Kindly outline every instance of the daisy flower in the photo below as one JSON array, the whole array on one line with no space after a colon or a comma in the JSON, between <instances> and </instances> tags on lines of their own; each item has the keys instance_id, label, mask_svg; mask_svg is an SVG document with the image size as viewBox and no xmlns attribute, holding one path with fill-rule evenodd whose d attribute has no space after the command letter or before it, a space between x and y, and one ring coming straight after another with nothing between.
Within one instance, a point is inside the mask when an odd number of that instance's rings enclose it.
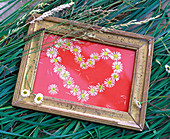
<instances>
[{"instance_id":1,"label":"daisy flower","mask_svg":"<svg viewBox=\"0 0 170 139\"><path fill-rule=\"evenodd\" d=\"M51 58L55 58L56 57L58 52L57 51L55 48L51 48L47 49L47 53L46 51L47 56Z\"/></svg>"},{"instance_id":2,"label":"daisy flower","mask_svg":"<svg viewBox=\"0 0 170 139\"><path fill-rule=\"evenodd\" d=\"M91 85L87 88L89 89L88 93L92 96L94 96L98 94L98 91L96 86L93 86Z\"/></svg>"},{"instance_id":3,"label":"daisy flower","mask_svg":"<svg viewBox=\"0 0 170 139\"><path fill-rule=\"evenodd\" d=\"M112 60L120 60L121 59L121 55L120 52L114 52L109 55Z\"/></svg>"},{"instance_id":4,"label":"daisy flower","mask_svg":"<svg viewBox=\"0 0 170 139\"><path fill-rule=\"evenodd\" d=\"M141 108L141 104L137 99L136 102L135 102L137 107L140 108Z\"/></svg>"},{"instance_id":5,"label":"daisy flower","mask_svg":"<svg viewBox=\"0 0 170 139\"><path fill-rule=\"evenodd\" d=\"M107 59L108 59L111 52L108 48L104 48L106 49L102 49L101 55L102 59L106 60Z\"/></svg>"},{"instance_id":6,"label":"daisy flower","mask_svg":"<svg viewBox=\"0 0 170 139\"><path fill-rule=\"evenodd\" d=\"M56 84L51 84L50 86L49 84L48 90L50 94L55 95L58 93L58 88Z\"/></svg>"},{"instance_id":7,"label":"daisy flower","mask_svg":"<svg viewBox=\"0 0 170 139\"><path fill-rule=\"evenodd\" d=\"M81 53L81 48L78 46L73 46L74 47L71 47L70 51L75 55L79 55L77 54Z\"/></svg>"},{"instance_id":8,"label":"daisy flower","mask_svg":"<svg viewBox=\"0 0 170 139\"><path fill-rule=\"evenodd\" d=\"M86 62L82 62L80 65L81 68L83 69L87 69L88 68L88 64Z\"/></svg>"},{"instance_id":9,"label":"daisy flower","mask_svg":"<svg viewBox=\"0 0 170 139\"><path fill-rule=\"evenodd\" d=\"M79 86L75 85L70 89L73 89L69 92L72 92L70 93L74 95L72 96L75 96L80 93L80 89Z\"/></svg>"},{"instance_id":10,"label":"daisy flower","mask_svg":"<svg viewBox=\"0 0 170 139\"><path fill-rule=\"evenodd\" d=\"M86 92L88 91L82 90L82 92L80 92L77 96L78 100L82 102L86 102L89 98L89 94Z\"/></svg>"},{"instance_id":11,"label":"daisy flower","mask_svg":"<svg viewBox=\"0 0 170 139\"><path fill-rule=\"evenodd\" d=\"M69 72L64 70L65 71L60 72L59 76L62 80L66 80L69 76L70 78L70 73Z\"/></svg>"},{"instance_id":12,"label":"daisy flower","mask_svg":"<svg viewBox=\"0 0 170 139\"><path fill-rule=\"evenodd\" d=\"M122 63L120 62L113 62L112 69L113 67L113 70L119 73L122 72L123 68Z\"/></svg>"},{"instance_id":13,"label":"daisy flower","mask_svg":"<svg viewBox=\"0 0 170 139\"><path fill-rule=\"evenodd\" d=\"M79 54L80 55L76 55L75 57L75 61L78 63L80 63L84 61L84 57Z\"/></svg>"},{"instance_id":14,"label":"daisy flower","mask_svg":"<svg viewBox=\"0 0 170 139\"><path fill-rule=\"evenodd\" d=\"M34 99L35 103L40 104L42 103L43 99L43 94L39 93L38 93Z\"/></svg>"},{"instance_id":15,"label":"daisy flower","mask_svg":"<svg viewBox=\"0 0 170 139\"><path fill-rule=\"evenodd\" d=\"M55 73L57 73L57 75L61 73L61 72L65 70L65 66L58 64L59 65L55 65L54 70Z\"/></svg>"},{"instance_id":16,"label":"daisy flower","mask_svg":"<svg viewBox=\"0 0 170 139\"><path fill-rule=\"evenodd\" d=\"M93 59L88 59L87 62L89 67L93 67L95 64L95 60Z\"/></svg>"},{"instance_id":17,"label":"daisy flower","mask_svg":"<svg viewBox=\"0 0 170 139\"><path fill-rule=\"evenodd\" d=\"M74 44L70 41L66 39L65 38L65 43L64 44L67 49L71 49L71 48L73 45Z\"/></svg>"},{"instance_id":18,"label":"daisy flower","mask_svg":"<svg viewBox=\"0 0 170 139\"><path fill-rule=\"evenodd\" d=\"M64 40L60 38L60 40L59 38L56 42L55 40L55 46L57 49L62 47L65 41Z\"/></svg>"},{"instance_id":19,"label":"daisy flower","mask_svg":"<svg viewBox=\"0 0 170 139\"><path fill-rule=\"evenodd\" d=\"M105 89L105 88L104 84L99 84L99 82L96 86L96 88L97 88L99 92L103 92Z\"/></svg>"},{"instance_id":20,"label":"daisy flower","mask_svg":"<svg viewBox=\"0 0 170 139\"><path fill-rule=\"evenodd\" d=\"M170 72L170 66L166 64L165 67L166 70L169 74Z\"/></svg>"},{"instance_id":21,"label":"daisy flower","mask_svg":"<svg viewBox=\"0 0 170 139\"><path fill-rule=\"evenodd\" d=\"M117 81L119 80L119 74L115 72L111 74L111 77Z\"/></svg>"},{"instance_id":22,"label":"daisy flower","mask_svg":"<svg viewBox=\"0 0 170 139\"><path fill-rule=\"evenodd\" d=\"M106 87L110 88L114 86L115 82L112 78L109 78L105 80L104 83L106 86Z\"/></svg>"},{"instance_id":23,"label":"daisy flower","mask_svg":"<svg viewBox=\"0 0 170 139\"><path fill-rule=\"evenodd\" d=\"M57 58L53 58L49 61L52 63L56 63L55 64L59 62L61 62L61 57L55 57Z\"/></svg>"},{"instance_id":24,"label":"daisy flower","mask_svg":"<svg viewBox=\"0 0 170 139\"><path fill-rule=\"evenodd\" d=\"M21 91L21 95L24 97L26 97L30 96L30 91L26 89L25 89Z\"/></svg>"},{"instance_id":25,"label":"daisy flower","mask_svg":"<svg viewBox=\"0 0 170 139\"><path fill-rule=\"evenodd\" d=\"M91 58L97 61L101 60L100 59L100 55L97 53L92 53L90 56Z\"/></svg>"},{"instance_id":26,"label":"daisy flower","mask_svg":"<svg viewBox=\"0 0 170 139\"><path fill-rule=\"evenodd\" d=\"M74 86L74 82L73 78L69 77L68 79L64 80L64 87L68 88L69 89L73 87Z\"/></svg>"}]
</instances>

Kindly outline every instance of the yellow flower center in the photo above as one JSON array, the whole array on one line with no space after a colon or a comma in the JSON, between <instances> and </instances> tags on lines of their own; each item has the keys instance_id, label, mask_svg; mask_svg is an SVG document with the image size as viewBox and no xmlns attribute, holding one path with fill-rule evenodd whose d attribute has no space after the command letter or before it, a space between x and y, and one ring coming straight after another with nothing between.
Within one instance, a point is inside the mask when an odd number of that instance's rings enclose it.
<instances>
[{"instance_id":1,"label":"yellow flower center","mask_svg":"<svg viewBox=\"0 0 170 139\"><path fill-rule=\"evenodd\" d=\"M71 45L70 42L67 42L66 45L67 46L69 47Z\"/></svg>"},{"instance_id":2,"label":"yellow flower center","mask_svg":"<svg viewBox=\"0 0 170 139\"><path fill-rule=\"evenodd\" d=\"M67 82L67 85L71 85L71 81L69 79Z\"/></svg>"},{"instance_id":3,"label":"yellow flower center","mask_svg":"<svg viewBox=\"0 0 170 139\"><path fill-rule=\"evenodd\" d=\"M112 76L116 79L118 76L115 74Z\"/></svg>"},{"instance_id":4,"label":"yellow flower center","mask_svg":"<svg viewBox=\"0 0 170 139\"><path fill-rule=\"evenodd\" d=\"M110 80L107 82L110 86L112 83L112 81Z\"/></svg>"},{"instance_id":5,"label":"yellow flower center","mask_svg":"<svg viewBox=\"0 0 170 139\"><path fill-rule=\"evenodd\" d=\"M40 95L37 99L37 101L40 101L41 99Z\"/></svg>"},{"instance_id":6,"label":"yellow flower center","mask_svg":"<svg viewBox=\"0 0 170 139\"><path fill-rule=\"evenodd\" d=\"M57 89L53 87L52 86L51 91L55 92L56 90Z\"/></svg>"},{"instance_id":7,"label":"yellow flower center","mask_svg":"<svg viewBox=\"0 0 170 139\"><path fill-rule=\"evenodd\" d=\"M50 54L53 55L54 53L54 51L50 51Z\"/></svg>"},{"instance_id":8,"label":"yellow flower center","mask_svg":"<svg viewBox=\"0 0 170 139\"><path fill-rule=\"evenodd\" d=\"M85 99L84 98L87 96L85 94L81 94L81 98Z\"/></svg>"},{"instance_id":9,"label":"yellow flower center","mask_svg":"<svg viewBox=\"0 0 170 139\"><path fill-rule=\"evenodd\" d=\"M99 85L99 89L102 90L103 88L103 86L101 85Z\"/></svg>"},{"instance_id":10,"label":"yellow flower center","mask_svg":"<svg viewBox=\"0 0 170 139\"><path fill-rule=\"evenodd\" d=\"M27 94L27 91L22 92L25 94Z\"/></svg>"},{"instance_id":11,"label":"yellow flower center","mask_svg":"<svg viewBox=\"0 0 170 139\"><path fill-rule=\"evenodd\" d=\"M67 73L63 73L63 77L67 77Z\"/></svg>"},{"instance_id":12,"label":"yellow flower center","mask_svg":"<svg viewBox=\"0 0 170 139\"><path fill-rule=\"evenodd\" d=\"M86 65L87 64L82 64L82 68L83 66L85 69Z\"/></svg>"},{"instance_id":13,"label":"yellow flower center","mask_svg":"<svg viewBox=\"0 0 170 139\"><path fill-rule=\"evenodd\" d=\"M97 58L97 56L95 54L93 58L96 60Z\"/></svg>"},{"instance_id":14,"label":"yellow flower center","mask_svg":"<svg viewBox=\"0 0 170 139\"><path fill-rule=\"evenodd\" d=\"M119 67L121 66L117 65L115 67L117 70L121 68Z\"/></svg>"},{"instance_id":15,"label":"yellow flower center","mask_svg":"<svg viewBox=\"0 0 170 139\"><path fill-rule=\"evenodd\" d=\"M92 65L94 63L91 61L89 61L89 65Z\"/></svg>"},{"instance_id":16,"label":"yellow flower center","mask_svg":"<svg viewBox=\"0 0 170 139\"><path fill-rule=\"evenodd\" d=\"M56 59L54 59L54 62L57 63L59 61Z\"/></svg>"},{"instance_id":17,"label":"yellow flower center","mask_svg":"<svg viewBox=\"0 0 170 139\"><path fill-rule=\"evenodd\" d=\"M78 52L78 49L76 48L73 49L74 52Z\"/></svg>"},{"instance_id":18,"label":"yellow flower center","mask_svg":"<svg viewBox=\"0 0 170 139\"><path fill-rule=\"evenodd\" d=\"M170 70L170 67L167 67L167 70Z\"/></svg>"},{"instance_id":19,"label":"yellow flower center","mask_svg":"<svg viewBox=\"0 0 170 139\"><path fill-rule=\"evenodd\" d=\"M96 91L94 90L96 89L92 88L90 89L91 93L94 93Z\"/></svg>"},{"instance_id":20,"label":"yellow flower center","mask_svg":"<svg viewBox=\"0 0 170 139\"><path fill-rule=\"evenodd\" d=\"M77 88L74 88L73 91L76 92L78 91Z\"/></svg>"},{"instance_id":21,"label":"yellow flower center","mask_svg":"<svg viewBox=\"0 0 170 139\"><path fill-rule=\"evenodd\" d=\"M113 55L114 58L118 58L118 55L116 54Z\"/></svg>"},{"instance_id":22,"label":"yellow flower center","mask_svg":"<svg viewBox=\"0 0 170 139\"><path fill-rule=\"evenodd\" d=\"M82 58L80 57L78 57L78 61L82 61Z\"/></svg>"},{"instance_id":23,"label":"yellow flower center","mask_svg":"<svg viewBox=\"0 0 170 139\"><path fill-rule=\"evenodd\" d=\"M108 54L109 53L105 51L104 54L104 56L107 56Z\"/></svg>"},{"instance_id":24,"label":"yellow flower center","mask_svg":"<svg viewBox=\"0 0 170 139\"><path fill-rule=\"evenodd\" d=\"M61 66L60 68L59 66L58 71L61 72L62 70Z\"/></svg>"}]
</instances>

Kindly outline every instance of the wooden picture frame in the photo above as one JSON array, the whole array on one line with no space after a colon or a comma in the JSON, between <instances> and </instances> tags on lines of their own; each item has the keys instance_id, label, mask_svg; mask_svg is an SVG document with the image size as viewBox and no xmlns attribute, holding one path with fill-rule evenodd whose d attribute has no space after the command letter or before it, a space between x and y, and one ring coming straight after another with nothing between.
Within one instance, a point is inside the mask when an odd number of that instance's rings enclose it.
<instances>
[{"instance_id":1,"label":"wooden picture frame","mask_svg":"<svg viewBox=\"0 0 170 139\"><path fill-rule=\"evenodd\" d=\"M142 131L144 127L145 117L147 103L144 102L147 100L149 84L153 50L154 38L142 35L112 29L111 30L97 26L93 26L69 20L52 17L48 17L41 21L37 21L29 26L28 34L26 38L24 39L28 41L25 46L19 72L16 86L12 103L13 106L16 106L31 109L50 113L57 114L89 121L121 127L135 130ZM134 65L133 70L133 75L131 87L129 103L127 112L125 112L107 108L97 107L90 105L78 103L60 99L48 97L44 97L42 104L35 104L34 101L35 96L31 95L25 98L21 96L21 91L25 88L33 90L34 84L37 68L39 61L44 35L45 31L47 33L69 37L77 37L77 39L111 46L113 45L117 47L122 49L133 50L135 53ZM35 15L35 17L39 17L41 15ZM33 18L28 19L31 21Z\"/></svg>"}]
</instances>

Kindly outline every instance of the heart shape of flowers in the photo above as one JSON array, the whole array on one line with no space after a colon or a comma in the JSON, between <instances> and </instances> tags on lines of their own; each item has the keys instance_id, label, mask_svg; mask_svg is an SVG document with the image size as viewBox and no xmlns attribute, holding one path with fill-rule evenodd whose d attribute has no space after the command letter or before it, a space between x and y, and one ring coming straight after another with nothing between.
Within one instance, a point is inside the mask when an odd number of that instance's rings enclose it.
<instances>
[{"instance_id":1,"label":"heart shape of flowers","mask_svg":"<svg viewBox=\"0 0 170 139\"><path fill-rule=\"evenodd\" d=\"M119 75L121 71L122 73L123 67L123 66L121 62L120 63L121 57L121 56L120 52L111 52L108 48L102 49L100 54L95 52L91 54L90 53L90 57L86 62L84 57L81 53L82 50L81 50L80 46L76 45L72 45L74 44L68 39L64 39L60 38L55 42L55 46L48 49L47 50L46 55L50 58L50 62L54 64L54 71L59 77L63 82L63 86L68 89L70 90L70 94L74 96L77 96L77 99L82 102L86 102L89 98L91 96L96 96L100 91L100 93L104 91L105 87L110 88L112 88L115 84L115 82L119 80ZM79 64L80 64L80 68L83 69L94 68L96 62L97 62L101 59L106 60L110 59L113 60L112 66L113 72L110 77L105 79L103 83L98 83L95 85L89 85L88 90L81 90L79 86L74 83L74 79L70 75L69 71L67 71L65 66L61 64L62 58L58 56L58 49L62 49L70 51L75 57L74 59L78 65ZM49 93L53 95L57 94L58 90L58 89L57 85L53 84L48 87Z\"/></svg>"}]
</instances>

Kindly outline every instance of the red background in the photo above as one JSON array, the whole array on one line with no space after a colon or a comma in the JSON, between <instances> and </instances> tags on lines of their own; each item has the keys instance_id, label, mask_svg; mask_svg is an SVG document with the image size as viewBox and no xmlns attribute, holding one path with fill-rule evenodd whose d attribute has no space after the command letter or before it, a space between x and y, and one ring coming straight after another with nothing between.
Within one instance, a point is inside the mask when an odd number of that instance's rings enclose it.
<instances>
[{"instance_id":1,"label":"red background","mask_svg":"<svg viewBox=\"0 0 170 139\"><path fill-rule=\"evenodd\" d=\"M119 60L123 65L123 70L120 74L119 73L120 77L119 81L116 81L114 87L110 88L105 88L104 92L99 93L95 96L89 96L89 100L83 104L87 104L107 108L127 112L128 110L129 102L131 87L135 55L135 51L122 48L115 47L107 45L85 41L80 40L82 44L75 42L72 44L80 46L82 51L81 54L85 57L85 61L90 58L90 53L96 52L100 54L102 49L107 48L112 51L117 51L121 53L121 60ZM111 73L113 73L112 66L113 61L111 59L107 60L100 59L97 63L96 61L94 68L89 68L85 70L81 69L79 64L75 62L73 54L69 51L63 51L62 49L58 49L59 55L62 59L61 64L65 66L66 70L70 72L70 76L73 77L75 84L79 86L81 90L88 90L88 85L97 85L97 83L104 83L105 79L111 76ZM53 70L54 64L50 63L50 58L46 56L46 50L41 52L39 61L33 90L34 94L41 93L45 96L67 100L77 102L79 102L76 96L70 95L66 92L70 92L70 89L63 87L63 81L59 77ZM45 45L43 47L51 46L55 43L54 40L57 40L58 36L54 35L50 35L46 34L43 41L43 45L44 44L51 41L54 41ZM52 84L57 84L59 91L57 95L51 95L48 91L48 86Z\"/></svg>"}]
</instances>

